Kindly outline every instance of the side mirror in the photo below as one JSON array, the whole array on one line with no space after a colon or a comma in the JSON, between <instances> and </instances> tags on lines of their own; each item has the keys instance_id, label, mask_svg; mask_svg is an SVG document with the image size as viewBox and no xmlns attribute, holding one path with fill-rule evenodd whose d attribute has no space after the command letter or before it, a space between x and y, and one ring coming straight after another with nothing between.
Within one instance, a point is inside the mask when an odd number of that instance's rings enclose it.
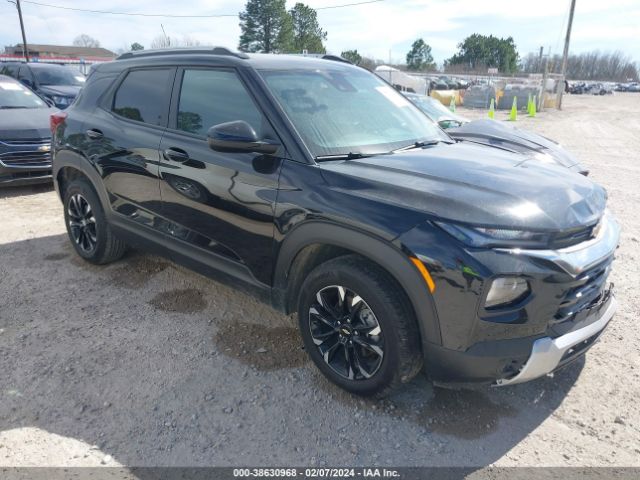
<instances>
[{"instance_id":1,"label":"side mirror","mask_svg":"<svg viewBox=\"0 0 640 480\"><path fill-rule=\"evenodd\" d=\"M230 122L223 123L213 126L208 130L207 137L208 144L210 148L216 151L227 152L255 152L265 154L274 154L278 149L280 144L269 141L264 141L259 139L254 129L245 121L238 120Z\"/></svg>"}]
</instances>

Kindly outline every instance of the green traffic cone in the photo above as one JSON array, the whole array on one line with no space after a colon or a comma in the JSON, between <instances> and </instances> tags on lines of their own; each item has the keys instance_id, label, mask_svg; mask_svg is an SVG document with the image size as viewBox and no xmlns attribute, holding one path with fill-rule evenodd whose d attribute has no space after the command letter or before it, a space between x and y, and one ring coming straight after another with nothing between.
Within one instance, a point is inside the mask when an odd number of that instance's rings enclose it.
<instances>
[{"instance_id":1,"label":"green traffic cone","mask_svg":"<svg viewBox=\"0 0 640 480\"><path fill-rule=\"evenodd\" d=\"M508 120L511 121L517 121L517 97L515 96L514 95L512 107Z\"/></svg>"},{"instance_id":2,"label":"green traffic cone","mask_svg":"<svg viewBox=\"0 0 640 480\"><path fill-rule=\"evenodd\" d=\"M529 112L529 116L531 117L535 117L537 112L536 111L536 96L534 95L531 103L531 107Z\"/></svg>"},{"instance_id":3,"label":"green traffic cone","mask_svg":"<svg viewBox=\"0 0 640 480\"><path fill-rule=\"evenodd\" d=\"M532 101L532 97L530 93L528 96L527 108L527 112L530 116L531 111Z\"/></svg>"},{"instance_id":4,"label":"green traffic cone","mask_svg":"<svg viewBox=\"0 0 640 480\"><path fill-rule=\"evenodd\" d=\"M490 104L488 115L489 118L491 119L495 119L495 107L494 100L492 97Z\"/></svg>"},{"instance_id":5,"label":"green traffic cone","mask_svg":"<svg viewBox=\"0 0 640 480\"><path fill-rule=\"evenodd\" d=\"M451 112L455 113L456 107L455 97L452 96L451 99L450 105L449 107Z\"/></svg>"}]
</instances>

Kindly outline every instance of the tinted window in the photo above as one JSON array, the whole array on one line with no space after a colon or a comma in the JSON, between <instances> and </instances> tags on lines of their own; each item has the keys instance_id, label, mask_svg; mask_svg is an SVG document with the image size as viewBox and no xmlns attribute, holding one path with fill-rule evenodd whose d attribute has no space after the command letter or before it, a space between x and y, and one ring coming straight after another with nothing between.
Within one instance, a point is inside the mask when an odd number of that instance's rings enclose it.
<instances>
[{"instance_id":1,"label":"tinted window","mask_svg":"<svg viewBox=\"0 0 640 480\"><path fill-rule=\"evenodd\" d=\"M29 69L25 66L21 66L19 70L18 77L19 80L25 79L32 80L32 75Z\"/></svg>"},{"instance_id":2,"label":"tinted window","mask_svg":"<svg viewBox=\"0 0 640 480\"><path fill-rule=\"evenodd\" d=\"M262 133L262 116L236 74L230 71L214 70L200 70L195 69L184 71L179 101L177 121L177 129L204 136L210 127L221 123L239 120L243 120L250 124L261 137Z\"/></svg>"},{"instance_id":3,"label":"tinted window","mask_svg":"<svg viewBox=\"0 0 640 480\"><path fill-rule=\"evenodd\" d=\"M2 64L0 64L0 74L7 75L12 77L16 77L18 68L16 65Z\"/></svg>"},{"instance_id":4,"label":"tinted window","mask_svg":"<svg viewBox=\"0 0 640 480\"><path fill-rule=\"evenodd\" d=\"M137 70L129 73L119 87L114 98L113 112L125 118L155 125L165 125L165 114L169 101L169 96L166 91L172 69L151 69L149 70Z\"/></svg>"},{"instance_id":5,"label":"tinted window","mask_svg":"<svg viewBox=\"0 0 640 480\"><path fill-rule=\"evenodd\" d=\"M44 86L49 85L63 85L80 86L82 85L81 81L77 78L78 74L74 73L73 70L63 66L55 66L38 66L33 68L34 74L39 84Z\"/></svg>"}]
</instances>

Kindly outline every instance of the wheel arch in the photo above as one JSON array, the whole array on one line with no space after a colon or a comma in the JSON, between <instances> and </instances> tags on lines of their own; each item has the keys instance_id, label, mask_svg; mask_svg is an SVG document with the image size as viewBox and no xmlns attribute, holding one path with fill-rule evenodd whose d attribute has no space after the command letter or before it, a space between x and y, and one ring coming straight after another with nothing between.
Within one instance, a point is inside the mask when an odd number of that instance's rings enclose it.
<instances>
[{"instance_id":1,"label":"wheel arch","mask_svg":"<svg viewBox=\"0 0 640 480\"><path fill-rule=\"evenodd\" d=\"M107 215L109 206L108 195L103 183L101 176L94 166L85 158L77 154L64 150L57 152L54 161L53 177L55 187L61 200L63 200L65 187L72 181L78 178L84 178L89 182L98 196Z\"/></svg>"},{"instance_id":2,"label":"wheel arch","mask_svg":"<svg viewBox=\"0 0 640 480\"><path fill-rule=\"evenodd\" d=\"M274 305L288 314L296 311L299 292L303 281L311 270L325 261L342 255L357 254L381 267L398 283L407 296L414 311L424 346L425 342L441 344L440 330L434 303L425 281L405 253L388 241L364 232L326 222L314 221L302 224L287 234L281 245L274 270Z\"/></svg>"}]
</instances>

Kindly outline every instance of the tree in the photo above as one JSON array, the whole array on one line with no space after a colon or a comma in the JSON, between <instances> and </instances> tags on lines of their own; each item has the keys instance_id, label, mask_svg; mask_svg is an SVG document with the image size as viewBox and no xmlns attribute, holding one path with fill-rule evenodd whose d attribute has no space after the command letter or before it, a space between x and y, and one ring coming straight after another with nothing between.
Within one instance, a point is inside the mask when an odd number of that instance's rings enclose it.
<instances>
[{"instance_id":1,"label":"tree","mask_svg":"<svg viewBox=\"0 0 640 480\"><path fill-rule=\"evenodd\" d=\"M630 80L637 81L639 77L638 67L630 57L619 51L609 52L592 51L578 54L570 54L568 58L566 76L571 79L580 80L592 80L625 82ZM544 66L544 59L540 58L539 54L530 53L522 59L521 68L525 73L542 73ZM562 59L561 55L554 55L548 59L548 68L551 73L560 73Z\"/></svg>"},{"instance_id":2,"label":"tree","mask_svg":"<svg viewBox=\"0 0 640 480\"><path fill-rule=\"evenodd\" d=\"M421 38L414 41L410 50L406 56L406 61L408 70L418 71L430 69L434 69L435 65L430 46L424 42L425 41Z\"/></svg>"},{"instance_id":3,"label":"tree","mask_svg":"<svg viewBox=\"0 0 640 480\"><path fill-rule=\"evenodd\" d=\"M135 43L132 43L130 49L131 51L135 51L144 50L144 46L137 42L133 42Z\"/></svg>"},{"instance_id":4,"label":"tree","mask_svg":"<svg viewBox=\"0 0 640 480\"><path fill-rule=\"evenodd\" d=\"M171 38L170 37L163 34L164 35L159 35L154 38L151 43L151 48L154 49L168 48L172 46Z\"/></svg>"},{"instance_id":5,"label":"tree","mask_svg":"<svg viewBox=\"0 0 640 480\"><path fill-rule=\"evenodd\" d=\"M301 3L297 3L289 12L291 20L293 32L293 52L300 53L305 50L309 53L327 53L322 41L327 39L327 34L320 26L317 17L317 12L313 9Z\"/></svg>"},{"instance_id":6,"label":"tree","mask_svg":"<svg viewBox=\"0 0 640 480\"><path fill-rule=\"evenodd\" d=\"M341 57L351 62L356 65L360 65L361 64L363 59L361 55L359 54L357 50L353 49L355 50L348 50L344 51L341 53Z\"/></svg>"},{"instance_id":7,"label":"tree","mask_svg":"<svg viewBox=\"0 0 640 480\"><path fill-rule=\"evenodd\" d=\"M82 34L78 36L73 40L73 46L97 48L100 47L100 42L92 37L86 34Z\"/></svg>"},{"instance_id":8,"label":"tree","mask_svg":"<svg viewBox=\"0 0 640 480\"><path fill-rule=\"evenodd\" d=\"M458 45L458 52L445 62L447 67L456 66L460 66L465 70L475 71L488 68L498 68L501 73L513 73L517 71L518 67L519 55L517 51L512 37L502 38L498 38L491 35L487 36L478 34L473 34Z\"/></svg>"},{"instance_id":9,"label":"tree","mask_svg":"<svg viewBox=\"0 0 640 480\"><path fill-rule=\"evenodd\" d=\"M293 27L292 22L285 8L285 0L248 0L245 6L245 10L239 13L241 33L239 44L239 50L247 52L261 52L266 53L279 52L285 49L291 48Z\"/></svg>"}]
</instances>

